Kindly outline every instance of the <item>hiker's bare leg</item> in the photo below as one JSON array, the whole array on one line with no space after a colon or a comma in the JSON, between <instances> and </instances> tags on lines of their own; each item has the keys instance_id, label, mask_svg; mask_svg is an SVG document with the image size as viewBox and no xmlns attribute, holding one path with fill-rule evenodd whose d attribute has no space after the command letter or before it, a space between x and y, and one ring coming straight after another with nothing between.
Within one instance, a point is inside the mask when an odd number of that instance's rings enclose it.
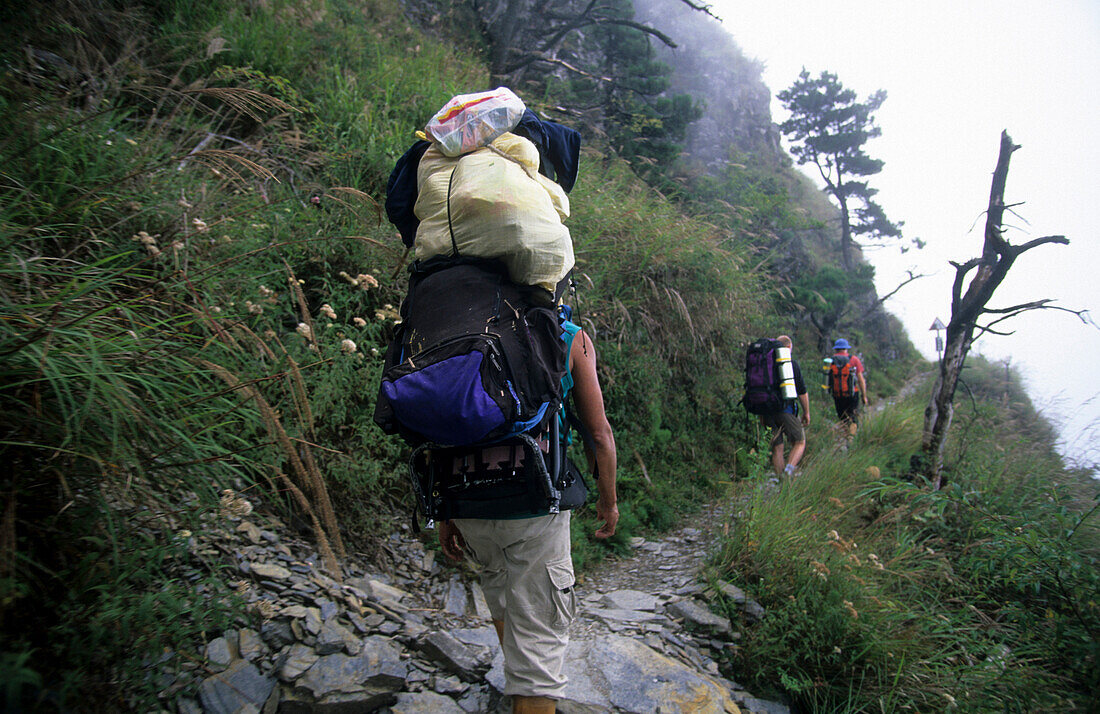
<instances>
[{"instance_id":1,"label":"hiker's bare leg","mask_svg":"<svg viewBox=\"0 0 1100 714\"><path fill-rule=\"evenodd\" d=\"M806 446L806 441L798 441L793 445L787 461L791 466L797 466L804 454Z\"/></svg>"},{"instance_id":2,"label":"hiker's bare leg","mask_svg":"<svg viewBox=\"0 0 1100 714\"><path fill-rule=\"evenodd\" d=\"M556 700L545 697L531 697L514 695L513 698L512 710L513 714L553 714L556 710Z\"/></svg>"},{"instance_id":3,"label":"hiker's bare leg","mask_svg":"<svg viewBox=\"0 0 1100 714\"><path fill-rule=\"evenodd\" d=\"M779 474L783 472L785 465L783 453L784 444L781 442L772 448L772 453L771 458L773 469L776 474Z\"/></svg>"}]
</instances>

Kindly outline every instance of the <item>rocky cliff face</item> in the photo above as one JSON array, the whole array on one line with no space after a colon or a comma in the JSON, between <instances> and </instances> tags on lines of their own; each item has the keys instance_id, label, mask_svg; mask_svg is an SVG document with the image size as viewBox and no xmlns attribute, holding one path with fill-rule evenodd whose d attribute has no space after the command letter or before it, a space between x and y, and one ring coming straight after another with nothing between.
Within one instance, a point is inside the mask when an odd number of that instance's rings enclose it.
<instances>
[{"instance_id":1,"label":"rocky cliff face","mask_svg":"<svg viewBox=\"0 0 1100 714\"><path fill-rule=\"evenodd\" d=\"M728 159L728 146L769 163L785 159L779 143L780 134L770 115L771 90L762 81L762 63L746 57L726 28L716 20L681 3L664 0L635 0L637 19L665 31L680 46L671 49L658 42L653 43L658 55L674 69L672 93L687 93L705 103L705 116L690 127L685 149L690 156L707 166L714 166Z\"/></svg>"}]
</instances>

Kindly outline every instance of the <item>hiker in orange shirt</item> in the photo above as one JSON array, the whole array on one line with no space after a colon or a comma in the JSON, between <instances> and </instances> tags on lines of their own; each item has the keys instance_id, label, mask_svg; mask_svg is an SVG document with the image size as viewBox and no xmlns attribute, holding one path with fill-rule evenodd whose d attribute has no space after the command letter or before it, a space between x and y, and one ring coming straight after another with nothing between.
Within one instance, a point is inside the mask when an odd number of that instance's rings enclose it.
<instances>
[{"instance_id":1,"label":"hiker in orange shirt","mask_svg":"<svg viewBox=\"0 0 1100 714\"><path fill-rule=\"evenodd\" d=\"M859 357L848 353L852 346L846 339L840 338L835 341L833 348L834 352L830 369L829 390L833 398L837 415L846 429L849 437L854 436L858 427L858 415L861 402L865 405L869 404L865 376L865 369Z\"/></svg>"}]
</instances>

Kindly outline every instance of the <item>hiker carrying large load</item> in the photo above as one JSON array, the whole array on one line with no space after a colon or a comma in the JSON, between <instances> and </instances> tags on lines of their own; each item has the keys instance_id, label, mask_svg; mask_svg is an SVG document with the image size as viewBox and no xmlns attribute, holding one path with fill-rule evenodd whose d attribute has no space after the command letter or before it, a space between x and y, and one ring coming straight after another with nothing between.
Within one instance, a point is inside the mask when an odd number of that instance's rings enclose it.
<instances>
[{"instance_id":1,"label":"hiker carrying large load","mask_svg":"<svg viewBox=\"0 0 1100 714\"><path fill-rule=\"evenodd\" d=\"M543 451L536 442L556 428L568 358L554 301L563 292L573 260L572 244L550 196L567 206L564 189L548 177L565 174L571 189L579 158L579 135L573 130L537 118L506 88L454 98L428 122L420 140L398 161L390 177L387 214L416 253L398 327L388 350L374 419L388 433L398 433L416 449L411 464L414 485L428 519L460 517L450 504L428 498L439 490L424 480L438 475L420 455L444 448L473 448L508 440L516 444L527 475L534 477L543 497L499 504L502 511L557 512L565 480L558 445Z\"/></svg>"},{"instance_id":2,"label":"hiker carrying large load","mask_svg":"<svg viewBox=\"0 0 1100 714\"><path fill-rule=\"evenodd\" d=\"M387 433L399 433L413 448L408 467L418 510L438 523L442 552L456 561L468 555L483 567L483 588L504 655L505 694L513 695L514 711L552 711L566 684L563 668L568 626L577 611L570 543L570 509L585 502L583 475L566 456L567 432L576 422L566 418L565 399L572 394L597 472L599 538L613 536L618 518L615 490L615 446L596 374L594 345L557 302L573 263L572 241L560 221L569 214L566 195L577 178L580 136L573 130L541 119L525 108L516 122L509 91L457 96L426 126L423 136L397 163L388 183L387 214L415 255L401 317L387 351L374 419Z\"/></svg>"}]
</instances>

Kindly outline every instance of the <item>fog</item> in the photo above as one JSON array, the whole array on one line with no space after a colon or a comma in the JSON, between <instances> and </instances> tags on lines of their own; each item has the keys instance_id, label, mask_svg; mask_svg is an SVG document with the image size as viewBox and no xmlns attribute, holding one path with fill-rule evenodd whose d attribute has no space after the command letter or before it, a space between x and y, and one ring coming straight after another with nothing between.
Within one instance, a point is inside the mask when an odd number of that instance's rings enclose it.
<instances>
[{"instance_id":1,"label":"fog","mask_svg":"<svg viewBox=\"0 0 1100 714\"><path fill-rule=\"evenodd\" d=\"M932 320L950 318L950 288L955 270L948 264L980 255L984 217L1002 129L1023 147L1013 155L1005 197L1009 204L1024 202L1006 220L1009 241L1015 245L1045 235L1066 235L1071 245L1045 245L1022 255L989 305L993 309L1046 298L1073 310L1100 308L1100 242L1092 208L1100 187L1094 171L1100 163L1100 3L1089 0L1044 2L994 1L908 3L859 0L838 3L804 0L782 2L717 0L712 7L747 55L765 62L764 80L773 92L772 113L778 123L786 114L773 95L790 85L804 66L813 76L827 69L863 98L881 87L889 96L876 116L884 134L867 145L868 154L885 161L885 171L869 180L890 219L905 222L905 236L924 239L927 248L903 254L892 248L868 251L865 257L876 267L879 294L890 292L911 271L930 275L903 288L885 307L902 320L913 341L929 359L936 358ZM1020 372L1033 402L1059 430L1061 453L1078 466L1100 464L1100 330L1067 313L1041 309L998 326L1014 332L1011 336L982 336L973 349L989 359L1010 361Z\"/></svg>"}]
</instances>

